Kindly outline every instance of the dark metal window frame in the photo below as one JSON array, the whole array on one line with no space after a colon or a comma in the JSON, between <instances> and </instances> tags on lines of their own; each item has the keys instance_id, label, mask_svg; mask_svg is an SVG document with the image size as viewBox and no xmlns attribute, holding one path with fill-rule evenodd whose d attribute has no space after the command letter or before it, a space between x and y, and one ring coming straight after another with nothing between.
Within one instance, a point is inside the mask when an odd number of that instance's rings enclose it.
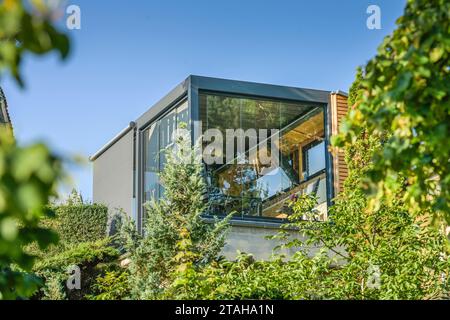
<instances>
[{"instance_id":1,"label":"dark metal window frame","mask_svg":"<svg viewBox=\"0 0 450 320\"><path fill-rule=\"evenodd\" d=\"M307 171L307 176L308 178L304 180L308 180L310 176L312 176L316 175L317 171L315 174L310 175L309 170L309 155L308 151L325 141L318 140L314 140L307 144L302 148L302 156L304 160L303 163L303 169L302 167L303 172ZM319 172L323 172L326 168L326 163L325 165L325 169L322 169L317 172ZM325 155L326 154L326 150L324 149ZM324 142L324 147L325 149L325 144Z\"/></svg>"},{"instance_id":2,"label":"dark metal window frame","mask_svg":"<svg viewBox=\"0 0 450 320\"><path fill-rule=\"evenodd\" d=\"M144 133L154 124L161 120L170 113L188 100L187 94L183 94L175 100L166 108L152 119L150 121L146 121L138 130L138 134L139 140L136 144L135 148L137 148L139 154L138 161L138 170L136 173L138 186L137 188L138 190L136 199L137 203L136 207L137 209L137 224L138 230L142 231L143 225L144 211L143 205L144 193L145 185L144 187L145 164L145 138ZM158 149L160 149L160 137L158 132ZM159 166L159 159L158 161L158 168ZM159 129L159 123L158 125L158 131ZM190 109L188 112L190 113Z\"/></svg>"},{"instance_id":3,"label":"dark metal window frame","mask_svg":"<svg viewBox=\"0 0 450 320\"><path fill-rule=\"evenodd\" d=\"M136 214L138 230L142 231L143 208L142 204L144 188L143 181L144 167L144 138L143 133L152 123L159 120L187 99L191 130L192 143L201 134L197 125L201 121L200 112L199 95L204 92L215 94L283 102L304 103L323 107L324 115L325 141L325 147L328 151L331 134L330 91L306 89L274 85L197 76L190 76L140 117L136 120L137 133L134 147L137 151L135 180L136 196ZM332 158L330 152L326 152L327 194L327 204L330 205L334 196ZM245 218L237 218L232 220L245 220L246 225L258 225L265 222L279 224L283 223L281 219L267 218L258 218L249 216Z\"/></svg>"}]
</instances>

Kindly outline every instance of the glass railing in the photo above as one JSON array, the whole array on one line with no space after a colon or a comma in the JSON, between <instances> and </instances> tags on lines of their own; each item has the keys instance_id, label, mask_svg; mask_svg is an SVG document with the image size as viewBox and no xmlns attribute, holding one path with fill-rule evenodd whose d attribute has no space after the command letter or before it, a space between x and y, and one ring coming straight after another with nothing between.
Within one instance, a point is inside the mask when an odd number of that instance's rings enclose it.
<instances>
[{"instance_id":1,"label":"glass railing","mask_svg":"<svg viewBox=\"0 0 450 320\"><path fill-rule=\"evenodd\" d=\"M216 215L218 216L225 215L231 212L235 212L235 216L241 218L285 219L293 212L289 205L290 197L294 194L313 194L317 197L318 203L315 212L318 214L316 219L322 221L327 219L327 203L326 180L326 176L325 172L321 172L296 186L280 192L264 200L260 197L244 196L234 196L226 195L218 191L209 191L208 196L210 206L207 211L207 215Z\"/></svg>"}]
</instances>

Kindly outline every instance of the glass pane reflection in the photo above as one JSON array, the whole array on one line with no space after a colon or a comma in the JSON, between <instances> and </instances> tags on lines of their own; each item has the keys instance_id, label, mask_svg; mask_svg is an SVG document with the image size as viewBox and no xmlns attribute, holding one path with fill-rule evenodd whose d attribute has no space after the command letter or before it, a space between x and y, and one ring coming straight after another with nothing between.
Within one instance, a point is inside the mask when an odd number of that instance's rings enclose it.
<instances>
[{"instance_id":1,"label":"glass pane reflection","mask_svg":"<svg viewBox=\"0 0 450 320\"><path fill-rule=\"evenodd\" d=\"M218 129L225 142L227 137L227 129L242 129L245 134L255 129L258 147L250 145L250 136L244 136L239 142L236 138L233 145L224 144L221 162L206 166L209 197L212 203L210 214L226 214L233 211L240 217L255 216L270 218L285 218L289 213L286 203L292 193L306 192L316 194L319 199L318 205L326 206L325 152L324 135L324 114L322 106L312 106L307 104L246 98L222 95L200 94L200 115L203 133L209 129ZM278 162L276 166L260 160L276 156ZM237 146L240 141L245 147L245 155L239 155ZM271 130L279 130L278 141ZM311 184L313 177L317 182ZM204 142L204 147L209 144Z\"/></svg>"}]
</instances>

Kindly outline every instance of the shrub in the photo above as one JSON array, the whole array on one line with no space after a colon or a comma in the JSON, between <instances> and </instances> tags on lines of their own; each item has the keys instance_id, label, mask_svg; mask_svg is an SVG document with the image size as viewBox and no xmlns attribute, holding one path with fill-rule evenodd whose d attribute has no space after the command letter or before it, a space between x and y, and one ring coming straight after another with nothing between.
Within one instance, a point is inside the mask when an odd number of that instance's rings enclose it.
<instances>
[{"instance_id":1,"label":"shrub","mask_svg":"<svg viewBox=\"0 0 450 320\"><path fill-rule=\"evenodd\" d=\"M294 227L308 240L304 241L291 241L288 245L309 247L320 246L329 252L328 264L333 270L324 270L324 276L319 285L323 298L331 299L441 299L449 293L449 281L450 261L446 247L447 241L445 235L440 231L430 226L431 214L426 212L421 215L411 216L400 200L384 205L372 214L366 210L367 202L364 192L349 181L346 182L348 188L338 198L329 212L330 222L323 223L303 220L304 215L314 216L315 199L308 198L309 196L300 197L293 205L294 213L290 218L290 223L284 227ZM351 172L349 179L354 177Z\"/></svg>"},{"instance_id":2,"label":"shrub","mask_svg":"<svg viewBox=\"0 0 450 320\"><path fill-rule=\"evenodd\" d=\"M118 250L110 245L111 240L107 238L94 242L87 242L76 245L70 249L59 254L37 262L33 269L34 271L47 270L55 270L57 271L65 268L71 265L79 265L85 263L97 263L103 261L110 261L114 258L117 258L119 254Z\"/></svg>"},{"instance_id":3,"label":"shrub","mask_svg":"<svg viewBox=\"0 0 450 320\"><path fill-rule=\"evenodd\" d=\"M74 244L84 242L88 242L100 240L106 237L106 230L108 218L108 209L105 205L95 204L75 203L77 204L67 204L56 206L53 208L56 214L56 219L55 223L57 232L60 236L61 242L68 244Z\"/></svg>"},{"instance_id":4,"label":"shrub","mask_svg":"<svg viewBox=\"0 0 450 320\"><path fill-rule=\"evenodd\" d=\"M396 174L389 182L392 187L388 196L380 191L376 202L369 200L365 191L365 177L380 163L374 162L373 155L378 154L390 143L391 131L368 131L365 126L360 126L359 131L353 132L351 143L345 145L346 158L349 169L349 176L345 183L344 191L339 194L329 212L330 221L323 223L314 221L317 215L314 209L317 203L315 196L303 195L291 204L294 213L289 216L289 223L282 227L287 230L274 237L286 240L285 246L300 249L289 262L284 262L280 259L263 262L255 262L243 255L235 262L213 263L204 267L190 266L166 297L176 299L437 299L448 298L450 286L450 262L447 239L443 230L446 225L433 223L434 212L431 205L411 210L409 201L411 188L410 180L404 173ZM350 93L350 104L358 104L368 83L360 69ZM366 105L384 103L390 100L370 96L371 102L366 90L364 110L354 110L349 118L358 124L358 112L377 110ZM410 9L420 3L430 13L439 11L435 6L438 1L413 1L409 2ZM304 235L298 239L289 236L293 229ZM316 254L310 251L311 245L323 248ZM371 121L376 122L383 118L373 116ZM373 64L372 67L383 68L384 64ZM402 59L409 59L408 55L397 55ZM413 168L420 171L424 168L418 165ZM397 161L403 161L403 157L396 157ZM408 65L396 63L395 67ZM386 121L388 127L392 122Z\"/></svg>"},{"instance_id":5,"label":"shrub","mask_svg":"<svg viewBox=\"0 0 450 320\"><path fill-rule=\"evenodd\" d=\"M49 299L65 296L70 299L85 299L87 295L91 293L91 287L94 283L96 278L105 272L117 268L117 260L119 256L118 250L111 245L111 239L107 238L99 241L82 243L54 256L39 261L34 267L33 271L45 280L45 284L41 291L35 298L43 297ZM68 279L67 270L69 267L76 265L81 269L81 290L68 290L65 285L65 281ZM58 293L58 289L63 291Z\"/></svg>"},{"instance_id":6,"label":"shrub","mask_svg":"<svg viewBox=\"0 0 450 320\"><path fill-rule=\"evenodd\" d=\"M58 205L52 205L48 208L53 212L53 216L44 218L40 222L40 226L53 230L59 237L59 243L52 245L42 251L35 242L26 246L26 251L34 256L45 259L63 252L71 248L75 245L85 242L93 242L107 238L108 209L105 205L83 203L80 197L80 201L73 201L73 194L66 203Z\"/></svg>"},{"instance_id":7,"label":"shrub","mask_svg":"<svg viewBox=\"0 0 450 320\"><path fill-rule=\"evenodd\" d=\"M317 299L322 298L322 279L332 268L328 265L329 260L325 259L324 252L313 259L308 258L304 253L298 252L288 261L283 261L282 256L275 256L271 261L255 261L251 255L240 254L235 261L223 261L213 262L209 265L190 270L189 275L185 277L175 290L168 291L164 298L168 299L189 299L212 300L220 299L229 300L252 299L262 300L275 299Z\"/></svg>"},{"instance_id":8,"label":"shrub","mask_svg":"<svg viewBox=\"0 0 450 320\"><path fill-rule=\"evenodd\" d=\"M129 273L126 271L108 271L104 276L100 276L96 278L95 282L92 287L94 294L88 295L87 298L91 300L121 300L129 296L129 284L128 279Z\"/></svg>"},{"instance_id":9,"label":"shrub","mask_svg":"<svg viewBox=\"0 0 450 320\"><path fill-rule=\"evenodd\" d=\"M90 286L94 282L96 277L116 266L116 262L119 252L113 245L113 239L107 237L106 233L108 217L108 211L106 206L102 205L84 203L81 197L74 191L64 204L50 206L55 215L41 220L40 225L53 230L58 234L60 239L59 243L42 250L34 243L26 247L26 251L39 258L32 271L45 280L44 286L34 298L39 298L56 300L65 298L72 299L84 299L86 294L91 292ZM68 278L66 271L68 267L75 265L80 266L82 274L82 290L67 291L65 282Z\"/></svg>"},{"instance_id":10,"label":"shrub","mask_svg":"<svg viewBox=\"0 0 450 320\"><path fill-rule=\"evenodd\" d=\"M65 287L64 285L67 277L65 274L58 272L49 272L45 273L46 277L45 284L42 289L42 300L66 300L67 296L65 291Z\"/></svg>"}]
</instances>

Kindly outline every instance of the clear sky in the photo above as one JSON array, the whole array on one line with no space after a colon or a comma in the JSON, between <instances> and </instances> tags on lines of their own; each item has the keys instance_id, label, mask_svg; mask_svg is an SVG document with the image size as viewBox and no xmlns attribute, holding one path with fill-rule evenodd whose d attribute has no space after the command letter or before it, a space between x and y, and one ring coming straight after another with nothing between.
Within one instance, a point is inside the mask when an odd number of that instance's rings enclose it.
<instances>
[{"instance_id":1,"label":"clear sky","mask_svg":"<svg viewBox=\"0 0 450 320\"><path fill-rule=\"evenodd\" d=\"M27 88L21 91L9 78L2 79L2 85L7 96L16 136L23 145L33 141L46 141L59 154L89 156L190 74L328 90L348 90L354 78L355 69L376 54L376 50L384 37L393 31L396 19L402 14L406 0L301 0L283 1L267 0L123 1L80 0L68 2L81 8L81 30L68 31L74 43L70 59L63 63L54 54L41 59L28 55L22 65ZM90 164L69 168L75 185L87 199L92 199L92 169ZM369 30L366 25L367 7L373 3L381 8L382 30Z\"/></svg>"}]
</instances>

